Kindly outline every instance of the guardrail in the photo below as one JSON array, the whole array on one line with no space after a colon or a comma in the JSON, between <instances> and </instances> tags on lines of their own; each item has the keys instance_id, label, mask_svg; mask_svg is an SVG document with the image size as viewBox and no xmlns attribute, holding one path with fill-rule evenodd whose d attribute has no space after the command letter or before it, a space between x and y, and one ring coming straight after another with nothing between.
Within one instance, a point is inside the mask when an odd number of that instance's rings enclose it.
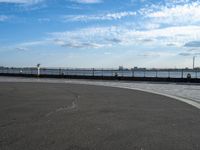
<instances>
[{"instance_id":1,"label":"guardrail","mask_svg":"<svg viewBox=\"0 0 200 150\"><path fill-rule=\"evenodd\" d=\"M84 78L106 79L113 79L138 80L142 80L163 81L182 81L184 82L189 80L190 79L195 81L193 82L199 82L200 78L200 70L198 69L120 69L122 70L116 69L97 69L93 68L89 69L77 69L67 68L63 69L59 68L40 68L40 77L53 77ZM38 74L38 69L36 68L0 68L0 75L21 76L37 76Z\"/></svg>"},{"instance_id":2,"label":"guardrail","mask_svg":"<svg viewBox=\"0 0 200 150\"><path fill-rule=\"evenodd\" d=\"M191 76L191 78L200 78L200 70L186 69L156 69L144 69L146 70L138 69L121 70L115 69L97 69L93 68L89 69L63 69L55 68L57 69L45 68L41 68L40 70L40 74L43 75L74 75L79 76L77 75L84 76L108 76L112 77L116 76L121 77L143 77L172 78L187 78L189 73ZM37 75L38 69L36 68L0 68L0 74L22 74Z\"/></svg>"}]
</instances>

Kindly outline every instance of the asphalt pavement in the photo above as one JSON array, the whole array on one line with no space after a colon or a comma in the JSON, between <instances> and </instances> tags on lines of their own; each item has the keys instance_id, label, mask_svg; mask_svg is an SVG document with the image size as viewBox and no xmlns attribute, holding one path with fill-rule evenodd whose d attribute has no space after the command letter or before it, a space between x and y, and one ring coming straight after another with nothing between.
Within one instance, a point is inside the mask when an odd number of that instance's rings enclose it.
<instances>
[{"instance_id":1,"label":"asphalt pavement","mask_svg":"<svg viewBox=\"0 0 200 150\"><path fill-rule=\"evenodd\" d=\"M140 91L100 86L70 84L52 83L12 83L0 82L0 150L200 150L200 110L183 102L163 96Z\"/></svg>"}]
</instances>

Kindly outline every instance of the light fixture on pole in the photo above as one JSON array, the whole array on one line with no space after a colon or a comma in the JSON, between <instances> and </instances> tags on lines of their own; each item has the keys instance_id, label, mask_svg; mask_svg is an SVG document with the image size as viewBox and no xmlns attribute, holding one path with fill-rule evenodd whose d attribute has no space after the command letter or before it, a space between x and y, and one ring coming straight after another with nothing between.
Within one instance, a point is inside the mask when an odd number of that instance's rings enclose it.
<instances>
[{"instance_id":1,"label":"light fixture on pole","mask_svg":"<svg viewBox=\"0 0 200 150\"><path fill-rule=\"evenodd\" d=\"M42 64L37 64L37 75L39 78L40 74L40 65Z\"/></svg>"},{"instance_id":2,"label":"light fixture on pole","mask_svg":"<svg viewBox=\"0 0 200 150\"><path fill-rule=\"evenodd\" d=\"M195 60L196 56L193 56L193 70L195 67Z\"/></svg>"}]
</instances>

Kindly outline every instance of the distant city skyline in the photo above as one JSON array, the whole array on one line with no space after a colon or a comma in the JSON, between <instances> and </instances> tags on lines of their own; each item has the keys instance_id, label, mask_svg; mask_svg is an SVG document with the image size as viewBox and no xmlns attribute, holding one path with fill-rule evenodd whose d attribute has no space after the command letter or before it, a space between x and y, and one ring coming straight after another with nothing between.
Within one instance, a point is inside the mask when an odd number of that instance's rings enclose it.
<instances>
[{"instance_id":1,"label":"distant city skyline","mask_svg":"<svg viewBox=\"0 0 200 150\"><path fill-rule=\"evenodd\" d=\"M120 66L127 68L139 67L154 68L178 68L193 67L193 58L195 55L195 67L200 67L200 0L194 0L122 0L33 0L0 0L0 66L17 67L30 67L35 66L39 63L45 67L63 67L86 68L116 68Z\"/></svg>"}]
</instances>

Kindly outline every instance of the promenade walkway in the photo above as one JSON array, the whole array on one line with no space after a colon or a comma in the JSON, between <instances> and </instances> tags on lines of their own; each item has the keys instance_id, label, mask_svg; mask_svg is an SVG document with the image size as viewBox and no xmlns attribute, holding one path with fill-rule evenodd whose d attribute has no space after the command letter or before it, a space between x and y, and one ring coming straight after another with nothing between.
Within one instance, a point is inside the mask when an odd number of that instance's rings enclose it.
<instances>
[{"instance_id":1,"label":"promenade walkway","mask_svg":"<svg viewBox=\"0 0 200 150\"><path fill-rule=\"evenodd\" d=\"M164 96L136 90L82 84L60 83L57 82L53 83L13 82L9 82L4 80L4 82L0 82L0 150L20 150L24 149L29 150L56 150L54 149L63 150L161 150L200 150L200 110L197 108L180 101Z\"/></svg>"}]
</instances>

